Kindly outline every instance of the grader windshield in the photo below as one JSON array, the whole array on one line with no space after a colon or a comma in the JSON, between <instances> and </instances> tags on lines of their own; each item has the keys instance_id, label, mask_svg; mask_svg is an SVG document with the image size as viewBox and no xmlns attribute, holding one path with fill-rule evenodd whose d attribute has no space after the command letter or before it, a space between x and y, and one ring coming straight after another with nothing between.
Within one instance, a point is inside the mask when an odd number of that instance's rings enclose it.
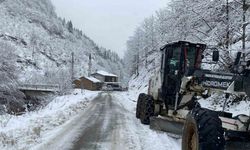
<instances>
[{"instance_id":1,"label":"grader windshield","mask_svg":"<svg viewBox=\"0 0 250 150\"><path fill-rule=\"evenodd\" d=\"M178 73L183 74L189 74L187 75L193 74L194 70L199 69L200 69L201 65L202 53L205 48L205 45L201 44L194 44L180 41L180 42L175 43L170 45L166 45L164 49L163 50L165 53L165 63L166 69L164 72L166 73L173 74L177 75Z\"/></svg>"}]
</instances>

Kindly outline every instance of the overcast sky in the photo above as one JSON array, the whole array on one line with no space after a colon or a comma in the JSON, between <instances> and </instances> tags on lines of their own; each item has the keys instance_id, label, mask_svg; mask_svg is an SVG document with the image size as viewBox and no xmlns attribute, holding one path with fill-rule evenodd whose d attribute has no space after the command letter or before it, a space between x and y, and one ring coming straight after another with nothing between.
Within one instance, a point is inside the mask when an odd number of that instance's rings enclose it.
<instances>
[{"instance_id":1,"label":"overcast sky","mask_svg":"<svg viewBox=\"0 0 250 150\"><path fill-rule=\"evenodd\" d=\"M68 20L72 20L74 26L78 28L83 30L84 33L92 39L99 45L116 52L122 57L126 48L126 42L129 36L133 35L133 32L138 25L142 22L144 18L154 14L155 11L161 8L166 7L168 0L52 0L55 6L57 14L61 17L63 17Z\"/></svg>"}]
</instances>

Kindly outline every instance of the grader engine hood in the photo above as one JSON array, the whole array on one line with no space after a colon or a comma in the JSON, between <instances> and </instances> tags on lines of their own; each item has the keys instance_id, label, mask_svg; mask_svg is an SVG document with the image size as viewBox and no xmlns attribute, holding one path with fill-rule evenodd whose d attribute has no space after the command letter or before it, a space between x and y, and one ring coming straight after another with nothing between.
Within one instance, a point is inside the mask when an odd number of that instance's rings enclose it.
<instances>
[{"instance_id":1,"label":"grader engine hood","mask_svg":"<svg viewBox=\"0 0 250 150\"><path fill-rule=\"evenodd\" d=\"M227 90L232 83L234 78L235 77L230 75L226 75L215 73L205 73L203 78L202 85L204 87L214 88L218 89Z\"/></svg>"},{"instance_id":2,"label":"grader engine hood","mask_svg":"<svg viewBox=\"0 0 250 150\"><path fill-rule=\"evenodd\" d=\"M228 74L230 73L225 74L214 72L209 71L205 70L200 70L196 72L195 75L198 79L199 81L199 85L200 83L203 87L212 89L227 90L236 78L237 77L233 75L235 74Z\"/></svg>"}]
</instances>

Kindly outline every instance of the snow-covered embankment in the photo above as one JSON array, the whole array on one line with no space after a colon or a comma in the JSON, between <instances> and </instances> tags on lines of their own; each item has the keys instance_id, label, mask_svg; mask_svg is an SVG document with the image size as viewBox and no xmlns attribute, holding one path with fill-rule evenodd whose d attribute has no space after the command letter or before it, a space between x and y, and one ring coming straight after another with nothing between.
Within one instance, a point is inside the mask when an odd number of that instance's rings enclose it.
<instances>
[{"instance_id":1,"label":"snow-covered embankment","mask_svg":"<svg viewBox=\"0 0 250 150\"><path fill-rule=\"evenodd\" d=\"M82 92L79 90L75 90L72 94L63 96L56 97L55 99L44 108L38 111L33 112L29 112L25 114L20 116L16 116L6 115L0 116L0 149L3 150L7 149L10 150L26 149L30 149L36 145L40 144L44 142L47 142L48 136L52 136L49 134L57 134L53 131L59 131L62 125L69 121L80 112L87 107L90 100L97 96L99 92L95 92L87 91Z\"/></svg>"}]
</instances>

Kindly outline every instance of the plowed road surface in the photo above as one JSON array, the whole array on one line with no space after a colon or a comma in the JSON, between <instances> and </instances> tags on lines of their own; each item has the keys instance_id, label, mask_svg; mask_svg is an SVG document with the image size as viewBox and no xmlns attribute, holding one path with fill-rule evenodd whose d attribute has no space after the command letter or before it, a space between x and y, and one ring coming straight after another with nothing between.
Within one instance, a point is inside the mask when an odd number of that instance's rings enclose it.
<instances>
[{"instance_id":1,"label":"plowed road surface","mask_svg":"<svg viewBox=\"0 0 250 150\"><path fill-rule=\"evenodd\" d=\"M65 125L63 131L60 131L60 134L54 138L41 149L56 149L60 150L64 149L75 150L180 150L180 140L169 137L166 133L160 133L149 129L149 126L143 125L140 122L135 116L135 102L130 100L124 96L118 93L101 93L93 100L92 100L87 109L86 109L80 114L75 118Z\"/></svg>"}]
</instances>

